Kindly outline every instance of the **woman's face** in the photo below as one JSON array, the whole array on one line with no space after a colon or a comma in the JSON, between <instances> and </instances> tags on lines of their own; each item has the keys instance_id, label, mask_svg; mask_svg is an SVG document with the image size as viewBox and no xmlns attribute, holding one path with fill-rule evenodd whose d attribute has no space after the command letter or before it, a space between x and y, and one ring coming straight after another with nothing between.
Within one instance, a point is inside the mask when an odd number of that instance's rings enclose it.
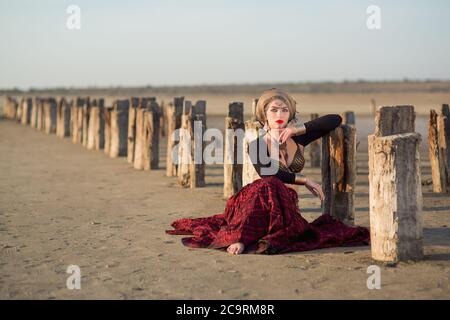
<instances>
[{"instance_id":1,"label":"woman's face","mask_svg":"<svg viewBox=\"0 0 450 320\"><path fill-rule=\"evenodd\" d=\"M270 129L280 129L286 127L290 116L289 108L282 100L276 99L269 103L266 113L266 116L268 123Z\"/></svg>"}]
</instances>

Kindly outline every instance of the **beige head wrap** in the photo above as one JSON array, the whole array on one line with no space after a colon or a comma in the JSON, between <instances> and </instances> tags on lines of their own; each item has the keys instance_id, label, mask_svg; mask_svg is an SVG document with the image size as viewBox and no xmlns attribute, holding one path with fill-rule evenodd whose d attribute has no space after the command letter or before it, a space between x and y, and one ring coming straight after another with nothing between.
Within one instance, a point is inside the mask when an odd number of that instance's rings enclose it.
<instances>
[{"instance_id":1,"label":"beige head wrap","mask_svg":"<svg viewBox=\"0 0 450 320\"><path fill-rule=\"evenodd\" d=\"M279 89L273 88L263 92L257 103L255 115L258 121L259 121L264 125L266 121L266 112L268 104L275 99L279 99L283 101L287 106L289 110L290 114L288 122L294 119L296 115L296 102L290 95Z\"/></svg>"}]
</instances>

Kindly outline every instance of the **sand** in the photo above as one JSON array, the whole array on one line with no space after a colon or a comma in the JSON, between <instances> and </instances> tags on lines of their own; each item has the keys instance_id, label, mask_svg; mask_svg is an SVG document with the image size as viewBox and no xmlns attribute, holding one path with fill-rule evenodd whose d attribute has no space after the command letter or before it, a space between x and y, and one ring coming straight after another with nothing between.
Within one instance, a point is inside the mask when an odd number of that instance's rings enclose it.
<instances>
[{"instance_id":1,"label":"sand","mask_svg":"<svg viewBox=\"0 0 450 320\"><path fill-rule=\"evenodd\" d=\"M232 256L218 250L186 248L180 243L181 236L168 235L164 233L174 219L184 217L201 217L223 212L226 200L222 196L223 169L220 165L207 166L206 187L195 190L178 188L175 178L165 177L165 141L161 145L160 169L149 172L134 170L123 158L111 159L102 152L89 151L67 139L61 139L6 120L0 120L0 299L381 299L450 299L450 196L432 193L431 185L423 185L424 207L424 261L382 265L371 260L369 247L336 248L272 256L264 255L246 255ZM367 156L367 132L371 131L372 119L357 118L358 138L361 142L358 154L358 175L356 195L356 224L369 227L369 208ZM320 214L320 200L303 188L299 204L303 216L311 221ZM81 290L69 290L66 286L68 265L78 265L81 269ZM367 269L370 265L378 265L381 270L381 289L369 290L366 284L368 276ZM430 170L426 148L422 147L422 180L430 179ZM223 128L223 117L208 117L208 126ZM320 170L308 168L308 161L305 174L320 182ZM426 128L425 118L418 118L418 132Z\"/></svg>"}]
</instances>

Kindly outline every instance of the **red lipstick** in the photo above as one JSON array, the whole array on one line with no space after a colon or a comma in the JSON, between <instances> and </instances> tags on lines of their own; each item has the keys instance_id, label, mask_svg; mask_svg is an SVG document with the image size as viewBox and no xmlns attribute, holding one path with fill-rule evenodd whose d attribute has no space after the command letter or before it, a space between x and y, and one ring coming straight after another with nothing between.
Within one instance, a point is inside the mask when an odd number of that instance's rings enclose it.
<instances>
[{"instance_id":1,"label":"red lipstick","mask_svg":"<svg viewBox=\"0 0 450 320\"><path fill-rule=\"evenodd\" d=\"M275 122L279 124L281 124L285 121L281 120L276 120Z\"/></svg>"}]
</instances>

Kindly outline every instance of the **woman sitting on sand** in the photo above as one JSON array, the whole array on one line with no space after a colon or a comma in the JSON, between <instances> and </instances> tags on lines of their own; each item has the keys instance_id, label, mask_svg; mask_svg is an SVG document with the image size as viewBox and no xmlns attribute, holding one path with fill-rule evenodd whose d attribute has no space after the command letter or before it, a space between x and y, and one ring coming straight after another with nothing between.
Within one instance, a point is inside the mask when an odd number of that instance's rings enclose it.
<instances>
[{"instance_id":1,"label":"woman sitting on sand","mask_svg":"<svg viewBox=\"0 0 450 320\"><path fill-rule=\"evenodd\" d=\"M341 124L342 118L335 114L326 115L307 122L302 125L296 125L296 102L290 95L278 89L271 89L264 92L258 101L256 113L257 118L264 126L263 134L249 144L249 156L260 178L247 185L228 199L224 213L202 218L183 218L174 221L171 225L175 230L166 230L170 234L195 236L181 239L184 245L196 248L214 248L226 251L231 254L254 253L275 254L331 247L362 245L369 243L369 232L367 228L348 226L325 213L310 224L301 216L298 204L298 193L291 185L303 185L323 202L324 196L320 185L300 173L303 168L305 161L303 154L305 146L333 130ZM266 154L268 161L263 161Z\"/></svg>"}]
</instances>

